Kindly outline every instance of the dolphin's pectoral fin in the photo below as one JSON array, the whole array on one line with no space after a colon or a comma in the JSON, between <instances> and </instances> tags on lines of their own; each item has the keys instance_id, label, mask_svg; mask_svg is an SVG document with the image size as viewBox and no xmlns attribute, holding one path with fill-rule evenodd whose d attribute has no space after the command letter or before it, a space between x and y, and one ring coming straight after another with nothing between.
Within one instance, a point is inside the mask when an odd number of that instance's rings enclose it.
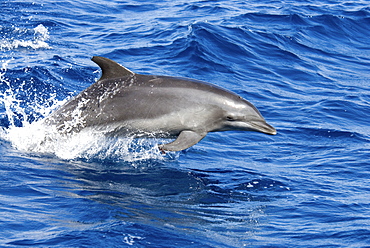
<instances>
[{"instance_id":1,"label":"dolphin's pectoral fin","mask_svg":"<svg viewBox=\"0 0 370 248\"><path fill-rule=\"evenodd\" d=\"M159 145L159 149L164 152L165 151L180 151L188 148L194 145L204 138L205 137L207 133L198 133L194 131L190 131L188 130L186 131L182 131L175 141L171 142L171 143Z\"/></svg>"}]
</instances>

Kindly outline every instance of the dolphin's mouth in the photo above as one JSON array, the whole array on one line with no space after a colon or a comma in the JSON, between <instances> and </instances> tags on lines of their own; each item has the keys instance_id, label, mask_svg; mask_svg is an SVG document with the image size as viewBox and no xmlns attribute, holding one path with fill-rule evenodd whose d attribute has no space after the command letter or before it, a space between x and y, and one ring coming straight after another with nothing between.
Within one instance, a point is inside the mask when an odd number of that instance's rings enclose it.
<instances>
[{"instance_id":1,"label":"dolphin's mouth","mask_svg":"<svg viewBox=\"0 0 370 248\"><path fill-rule=\"evenodd\" d=\"M255 131L271 135L276 135L277 133L276 129L267 123L263 121L251 121L249 123L254 130L252 131Z\"/></svg>"}]
</instances>

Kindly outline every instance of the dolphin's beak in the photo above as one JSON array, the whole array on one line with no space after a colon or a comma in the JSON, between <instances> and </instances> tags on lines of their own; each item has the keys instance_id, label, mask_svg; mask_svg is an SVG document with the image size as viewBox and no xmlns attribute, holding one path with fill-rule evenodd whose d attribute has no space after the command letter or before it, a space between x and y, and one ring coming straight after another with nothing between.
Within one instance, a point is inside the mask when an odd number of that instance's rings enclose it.
<instances>
[{"instance_id":1,"label":"dolphin's beak","mask_svg":"<svg viewBox=\"0 0 370 248\"><path fill-rule=\"evenodd\" d=\"M264 121L251 121L249 123L254 130L253 131L261 132L267 134L272 135L276 135L277 133L276 129Z\"/></svg>"}]
</instances>

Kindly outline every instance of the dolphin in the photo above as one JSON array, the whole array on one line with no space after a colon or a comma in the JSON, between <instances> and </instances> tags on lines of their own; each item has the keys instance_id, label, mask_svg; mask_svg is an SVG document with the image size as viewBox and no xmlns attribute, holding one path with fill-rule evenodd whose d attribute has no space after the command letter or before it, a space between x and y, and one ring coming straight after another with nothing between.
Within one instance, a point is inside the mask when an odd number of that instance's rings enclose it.
<instances>
[{"instance_id":1,"label":"dolphin","mask_svg":"<svg viewBox=\"0 0 370 248\"><path fill-rule=\"evenodd\" d=\"M255 131L272 135L276 134L275 128L268 124L254 105L236 94L212 84L191 79L175 77L137 74L107 58L95 56L91 59L102 69L102 76L98 81L67 102L43 120L46 124L55 126L60 133L67 134L72 134L87 128L91 128L106 135L121 136L176 138L172 142L159 145L159 149L163 152L168 151L180 151L188 148L196 144L204 138L208 132L226 131L230 130Z\"/></svg>"}]
</instances>

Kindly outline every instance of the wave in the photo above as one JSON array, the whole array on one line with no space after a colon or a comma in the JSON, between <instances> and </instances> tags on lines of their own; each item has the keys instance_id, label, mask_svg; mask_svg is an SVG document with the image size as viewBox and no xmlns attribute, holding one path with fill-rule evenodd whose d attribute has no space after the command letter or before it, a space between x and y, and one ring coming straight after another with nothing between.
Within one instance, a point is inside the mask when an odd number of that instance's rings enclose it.
<instances>
[{"instance_id":1,"label":"wave","mask_svg":"<svg viewBox=\"0 0 370 248\"><path fill-rule=\"evenodd\" d=\"M13 27L9 30L4 30L0 29L0 33L8 35L0 41L0 51L7 51L16 49L20 48L39 49L43 48L44 49L50 49L51 47L47 42L50 38L48 29L40 23L38 26L30 30L25 28Z\"/></svg>"}]
</instances>

